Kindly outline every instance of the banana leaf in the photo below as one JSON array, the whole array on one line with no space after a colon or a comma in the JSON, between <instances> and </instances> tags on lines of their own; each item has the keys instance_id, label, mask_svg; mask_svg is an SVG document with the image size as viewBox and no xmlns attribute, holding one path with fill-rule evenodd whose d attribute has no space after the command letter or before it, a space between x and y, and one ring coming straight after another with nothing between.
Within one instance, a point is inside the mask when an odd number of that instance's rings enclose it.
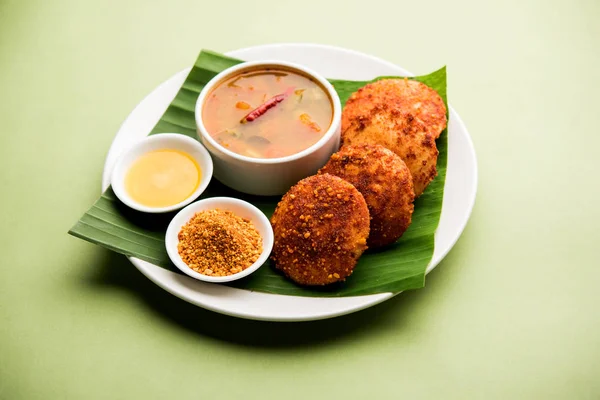
<instances>
[{"instance_id":1,"label":"banana leaf","mask_svg":"<svg viewBox=\"0 0 600 400\"><path fill-rule=\"evenodd\" d=\"M432 257L434 248L434 236L440 217L443 199L447 160L447 130L443 131L437 142L439 153L437 164L438 175L425 191L415 202L415 209L410 227L396 243L385 248L373 251L369 250L361 257L352 275L344 282L318 288L302 287L295 284L278 272L270 262L248 277L229 285L248 290L296 296L332 297L363 295L387 292L397 292L424 287L425 281L425 270ZM181 273L170 261L165 250L164 239L166 228L174 213L158 215L145 214L130 209L120 202L109 187L70 230L69 234L128 256L138 258L177 273ZM213 52L204 50L200 54L180 90L158 123L149 134L168 132L178 133L197 138L194 115L195 102L204 85L219 72L242 61ZM243 194L228 188L214 179L201 197L228 196L244 199L261 209L267 216L271 216L280 197L262 197ZM427 75L410 78L424 83L436 90L447 105L446 90L446 67ZM352 93L368 83L384 77L379 77L369 81L358 81L330 80L340 97L343 105Z\"/></svg>"}]
</instances>

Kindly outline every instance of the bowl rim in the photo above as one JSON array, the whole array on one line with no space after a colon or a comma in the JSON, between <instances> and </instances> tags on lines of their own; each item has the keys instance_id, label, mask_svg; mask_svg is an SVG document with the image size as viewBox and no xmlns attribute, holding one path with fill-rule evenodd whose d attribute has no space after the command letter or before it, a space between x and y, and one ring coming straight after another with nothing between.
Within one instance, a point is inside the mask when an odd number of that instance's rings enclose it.
<instances>
[{"instance_id":1,"label":"bowl rim","mask_svg":"<svg viewBox=\"0 0 600 400\"><path fill-rule=\"evenodd\" d=\"M196 139L177 133L159 133L148 136L137 142L122 152L114 166L111 175L111 186L115 194L119 200L129 207L140 212L151 213L164 213L174 211L186 206L192 202L206 190L213 176L213 164L211 156L207 149ZM146 146L150 143L163 141L166 140L174 140L182 143L184 147L191 148L196 152L199 152L206 165L200 161L200 159L189 152L188 153L198 165L201 174L198 186L193 193L180 202L170 206L158 207L145 206L134 200L127 192L124 187L125 176L128 170L123 164L132 157L132 153L139 151L141 147ZM144 151L139 155L144 154L152 150ZM171 146L166 145L163 149L167 149Z\"/></svg>"},{"instance_id":2,"label":"bowl rim","mask_svg":"<svg viewBox=\"0 0 600 400\"><path fill-rule=\"evenodd\" d=\"M193 202L181 210L173 217L168 226L165 235L165 246L169 257L175 266L185 274L191 277L205 282L216 283L222 283L234 281L245 277L253 273L266 263L271 253L274 243L274 234L270 221L262 211L252 204L243 200L231 197L210 197ZM266 229L266 235L261 234L263 249L258 259L251 265L247 268L237 273L231 275L216 277L205 275L195 271L188 266L180 257L177 248L179 242L178 235L181 227L191 219L195 213L203 210L219 208L227 210L227 204L235 204L248 210L260 220ZM260 234L259 228L255 227Z\"/></svg>"},{"instance_id":3,"label":"bowl rim","mask_svg":"<svg viewBox=\"0 0 600 400\"><path fill-rule=\"evenodd\" d=\"M327 79L312 69L296 63L277 60L263 60L259 61L249 61L238 64L228 68L222 71L210 80L201 91L195 106L195 114L196 126L202 138L225 154L237 160L257 164L277 164L295 161L313 153L326 144L335 133L341 123L341 114L342 112L341 101L337 92ZM327 92L331 100L333 108L333 113L331 122L328 129L322 137L315 143L309 147L291 155L283 157L271 158L255 158L241 155L225 148L213 139L204 125L202 117L202 109L208 94L219 84L224 80L233 75L242 73L246 69L254 69L261 66L268 67L282 67L288 69L295 70L316 80Z\"/></svg>"}]
</instances>

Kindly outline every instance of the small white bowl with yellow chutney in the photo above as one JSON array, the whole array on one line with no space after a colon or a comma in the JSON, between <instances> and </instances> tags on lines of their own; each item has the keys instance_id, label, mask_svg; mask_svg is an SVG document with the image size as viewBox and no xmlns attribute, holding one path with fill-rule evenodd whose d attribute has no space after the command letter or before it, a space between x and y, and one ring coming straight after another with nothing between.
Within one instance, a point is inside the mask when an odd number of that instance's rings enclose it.
<instances>
[{"instance_id":1,"label":"small white bowl with yellow chutney","mask_svg":"<svg viewBox=\"0 0 600 400\"><path fill-rule=\"evenodd\" d=\"M136 210L149 213L162 213L177 210L189 204L205 190L211 180L213 172L213 166L211 156L203 146L197 140L184 135L172 133L163 133L149 136L137 143L120 156L113 170L111 177L111 185L116 195L124 204Z\"/></svg>"},{"instance_id":2,"label":"small white bowl with yellow chutney","mask_svg":"<svg viewBox=\"0 0 600 400\"><path fill-rule=\"evenodd\" d=\"M196 103L195 116L198 134L201 140L213 157L215 178L230 187L241 192L257 195L281 195L300 180L315 173L339 147L341 123L341 104L338 94L330 83L318 73L303 66L280 61L243 62L223 71L216 76L203 88Z\"/></svg>"}]
</instances>

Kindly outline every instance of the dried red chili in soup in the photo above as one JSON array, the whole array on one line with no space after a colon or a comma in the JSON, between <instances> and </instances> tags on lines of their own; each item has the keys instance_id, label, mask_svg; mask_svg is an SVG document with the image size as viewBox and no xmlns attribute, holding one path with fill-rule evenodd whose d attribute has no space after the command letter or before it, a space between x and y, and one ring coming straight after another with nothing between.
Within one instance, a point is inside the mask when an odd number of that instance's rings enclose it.
<instances>
[{"instance_id":1,"label":"dried red chili in soup","mask_svg":"<svg viewBox=\"0 0 600 400\"><path fill-rule=\"evenodd\" d=\"M204 125L211 136L225 148L242 155L257 158L273 158L289 156L304 150L317 142L327 131L332 121L333 109L329 96L319 83L304 75L287 70L275 68L245 72L225 80L208 95L202 111Z\"/></svg>"}]
</instances>

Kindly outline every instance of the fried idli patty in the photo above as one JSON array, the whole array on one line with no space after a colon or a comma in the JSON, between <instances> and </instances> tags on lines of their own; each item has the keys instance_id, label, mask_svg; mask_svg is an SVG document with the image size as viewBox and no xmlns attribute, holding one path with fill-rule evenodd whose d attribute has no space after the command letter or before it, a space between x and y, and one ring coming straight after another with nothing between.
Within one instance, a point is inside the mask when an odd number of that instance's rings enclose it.
<instances>
[{"instance_id":1,"label":"fried idli patty","mask_svg":"<svg viewBox=\"0 0 600 400\"><path fill-rule=\"evenodd\" d=\"M318 173L325 173L337 176L351 183L364 197L368 207L370 216L370 231L367 243L369 248L385 246L398 240L410 225L414 206L413 202L415 197L413 188L412 177L409 169L399 156L380 145L364 145L342 147L340 151L332 155L329 161Z\"/></svg>"},{"instance_id":2,"label":"fried idli patty","mask_svg":"<svg viewBox=\"0 0 600 400\"><path fill-rule=\"evenodd\" d=\"M274 245L271 257L276 267L298 284L307 285L323 285L344 280L352 273L357 261L367 247L366 243L369 233L369 212L364 198L354 186L338 177L327 174L320 174L303 179L286 193L278 204L271 220L274 231Z\"/></svg>"},{"instance_id":3,"label":"fried idli patty","mask_svg":"<svg viewBox=\"0 0 600 400\"><path fill-rule=\"evenodd\" d=\"M418 81L406 79L382 79L364 86L352 94L346 103L342 117L342 132L348 127L352 120L369 113L375 107L385 104L398 109L407 115L411 115L416 120L423 123L436 140L447 125L446 108L443 100L435 90Z\"/></svg>"},{"instance_id":4,"label":"fried idli patty","mask_svg":"<svg viewBox=\"0 0 600 400\"><path fill-rule=\"evenodd\" d=\"M409 169L412 175L414 192L417 197L421 195L430 182L436 177L437 173L436 165L439 152L437 148L433 134L429 132L425 125L410 115L404 113L395 107L384 104L371 108L368 113L350 120L342 134L341 141L343 146L365 144L379 144L389 149L401 158Z\"/></svg>"}]
</instances>

